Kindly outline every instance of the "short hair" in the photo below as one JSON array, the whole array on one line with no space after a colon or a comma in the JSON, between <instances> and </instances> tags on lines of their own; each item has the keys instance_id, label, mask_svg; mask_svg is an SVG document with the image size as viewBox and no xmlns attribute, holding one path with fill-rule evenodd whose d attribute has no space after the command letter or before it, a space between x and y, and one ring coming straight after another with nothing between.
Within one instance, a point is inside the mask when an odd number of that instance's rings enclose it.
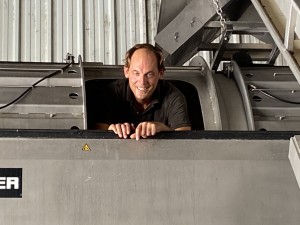
<instances>
[{"instance_id":1,"label":"short hair","mask_svg":"<svg viewBox=\"0 0 300 225\"><path fill-rule=\"evenodd\" d=\"M149 51L154 53L157 59L158 70L161 71L165 71L164 60L163 54L161 50L158 48L152 45L147 43L142 43L144 44L137 44L128 50L126 53L124 62L126 67L130 67L131 58L135 51L139 49L145 49Z\"/></svg>"}]
</instances>

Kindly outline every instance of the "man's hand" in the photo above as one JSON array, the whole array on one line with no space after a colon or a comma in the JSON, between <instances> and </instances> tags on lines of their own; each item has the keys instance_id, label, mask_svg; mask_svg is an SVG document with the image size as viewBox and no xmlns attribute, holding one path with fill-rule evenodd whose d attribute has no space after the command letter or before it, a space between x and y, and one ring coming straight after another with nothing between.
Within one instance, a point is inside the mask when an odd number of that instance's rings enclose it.
<instances>
[{"instance_id":1,"label":"man's hand","mask_svg":"<svg viewBox=\"0 0 300 225\"><path fill-rule=\"evenodd\" d=\"M130 134L132 129L133 131L134 129L134 125L132 124L126 123L122 123L124 124L111 124L108 128L108 130L111 130L121 138L127 138Z\"/></svg>"},{"instance_id":2,"label":"man's hand","mask_svg":"<svg viewBox=\"0 0 300 225\"><path fill-rule=\"evenodd\" d=\"M121 138L125 138L125 139L129 137L133 139L139 140L142 136L142 138L146 138L150 136L154 136L157 133L163 131L173 131L173 129L172 129L166 125L160 122L142 122L135 128L133 124L125 123L117 124L113 124L109 125L108 130L111 130ZM191 130L191 127L187 126L185 127L181 127L174 130ZM135 132L130 135L131 131Z\"/></svg>"},{"instance_id":3,"label":"man's hand","mask_svg":"<svg viewBox=\"0 0 300 225\"><path fill-rule=\"evenodd\" d=\"M146 138L150 136L154 136L157 133L163 131L172 131L172 129L164 124L159 122L141 122L136 128L134 133L130 135L130 138L138 140L140 139L140 137Z\"/></svg>"}]
</instances>

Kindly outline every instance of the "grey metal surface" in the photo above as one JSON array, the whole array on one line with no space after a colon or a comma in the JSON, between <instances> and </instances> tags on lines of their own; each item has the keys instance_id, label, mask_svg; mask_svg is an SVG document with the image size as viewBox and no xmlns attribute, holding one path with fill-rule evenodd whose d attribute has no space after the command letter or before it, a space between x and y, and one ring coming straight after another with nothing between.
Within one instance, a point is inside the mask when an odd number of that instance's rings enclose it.
<instances>
[{"instance_id":1,"label":"grey metal surface","mask_svg":"<svg viewBox=\"0 0 300 225\"><path fill-rule=\"evenodd\" d=\"M45 63L25 63L1 62L0 65L0 106L5 108L0 109L0 129L68 129L73 128L86 129L84 85L84 80L82 68L79 64ZM29 92L13 104L3 107L13 101L27 90ZM36 85L35 83L45 79Z\"/></svg>"},{"instance_id":2,"label":"grey metal surface","mask_svg":"<svg viewBox=\"0 0 300 225\"><path fill-rule=\"evenodd\" d=\"M216 87L219 104L222 127L222 130L233 130L238 131L245 130L249 130L243 100L239 90L234 80L227 77L223 74L214 74L215 83Z\"/></svg>"},{"instance_id":3,"label":"grey metal surface","mask_svg":"<svg viewBox=\"0 0 300 225\"><path fill-rule=\"evenodd\" d=\"M248 129L251 130L255 130L253 115L251 104L249 97L248 88L245 83L243 74L241 73L240 68L236 62L234 61L232 61L233 69L233 76L235 80L240 91L241 96L243 100L243 103L246 114Z\"/></svg>"},{"instance_id":4,"label":"grey metal surface","mask_svg":"<svg viewBox=\"0 0 300 225\"><path fill-rule=\"evenodd\" d=\"M220 23L218 27L210 28L206 27L206 24L210 21L218 20L216 12L216 8L213 1L207 1L193 0L188 2L183 9L183 4L179 4L169 8L169 12L160 16L160 19L165 26L164 28L160 27L157 34L154 39L157 45L161 47L165 52L166 62L169 65L176 65L174 66L182 65L190 59L200 50L198 47L206 43L210 43L220 36ZM234 0L217 1L220 8L221 8L227 20L235 21L239 19L243 13L249 6L251 2L247 0L242 0L238 1ZM167 8L165 7L172 1L163 1L161 7ZM170 21L168 24L164 21ZM239 10L235 10L238 6ZM170 20L172 15L174 18ZM246 32L249 32L249 28Z\"/></svg>"},{"instance_id":5,"label":"grey metal surface","mask_svg":"<svg viewBox=\"0 0 300 225\"><path fill-rule=\"evenodd\" d=\"M157 33L158 33L170 23L184 8L187 4L188 4L193 0L163 0L165 1L161 1L160 8L158 24L157 29Z\"/></svg>"},{"instance_id":6,"label":"grey metal surface","mask_svg":"<svg viewBox=\"0 0 300 225\"><path fill-rule=\"evenodd\" d=\"M8 225L62 224L66 225L83 224L87 225L98 224L164 224L249 225L257 224L276 225L299 225L300 191L287 157L289 140L178 140L174 139L152 140L73 139L17 138L0 138L0 163L2 168L23 168L23 198L15 199L0 198L0 213L1 223ZM86 143L92 151L81 151Z\"/></svg>"},{"instance_id":7,"label":"grey metal surface","mask_svg":"<svg viewBox=\"0 0 300 225\"><path fill-rule=\"evenodd\" d=\"M205 61L202 57L195 57L191 60L190 65L191 67L200 66L202 67L201 77L199 77L198 82L192 81L193 84L198 87L199 98L200 100L203 118L204 126L205 130L222 130L222 126L220 109L218 96L217 93L215 81L213 76L213 72L209 68L209 67Z\"/></svg>"},{"instance_id":8,"label":"grey metal surface","mask_svg":"<svg viewBox=\"0 0 300 225\"><path fill-rule=\"evenodd\" d=\"M294 58L289 51L287 51L282 38L280 34L272 22L270 18L267 14L261 2L257 0L251 0L252 3L256 9L258 13L268 29L271 35L279 49L285 60L287 64L290 68L298 83L300 83L300 71L299 66Z\"/></svg>"},{"instance_id":9,"label":"grey metal surface","mask_svg":"<svg viewBox=\"0 0 300 225\"><path fill-rule=\"evenodd\" d=\"M288 156L292 167L293 169L294 174L298 183L299 189L300 187L300 150L299 146L300 140L300 136L295 136L290 139L289 152Z\"/></svg>"},{"instance_id":10,"label":"grey metal surface","mask_svg":"<svg viewBox=\"0 0 300 225\"><path fill-rule=\"evenodd\" d=\"M247 34L249 29L250 29L250 33L256 38L257 38L265 44L272 44L274 48L275 46L274 41L268 30L259 15L253 4L250 4L249 6L241 16L238 20L238 22L246 22L248 25L249 23L248 28L242 29L241 33L246 34ZM263 29L259 27L255 27L256 22L257 23L261 23L264 24L264 29ZM255 39L250 42L255 45L255 43L252 43ZM264 32L259 32L262 31ZM252 26L251 24L252 22Z\"/></svg>"},{"instance_id":11,"label":"grey metal surface","mask_svg":"<svg viewBox=\"0 0 300 225\"><path fill-rule=\"evenodd\" d=\"M166 62L170 65L181 65L193 56L197 51L197 45L202 41L201 34L201 29L208 20L216 14L216 10L215 9L212 1L207 1L191 0L185 7L169 24L156 35L154 39L157 44L166 52ZM220 6L223 7L229 1L220 1ZM163 18L164 14L160 16Z\"/></svg>"},{"instance_id":12,"label":"grey metal surface","mask_svg":"<svg viewBox=\"0 0 300 225\"><path fill-rule=\"evenodd\" d=\"M300 94L300 86L299 84L288 67L245 67L241 69L241 75L248 89L255 125L256 130L262 129L265 130L299 130L300 122L300 100L299 102ZM256 87L255 89L249 89L249 85ZM284 102L289 101L291 102Z\"/></svg>"}]
</instances>

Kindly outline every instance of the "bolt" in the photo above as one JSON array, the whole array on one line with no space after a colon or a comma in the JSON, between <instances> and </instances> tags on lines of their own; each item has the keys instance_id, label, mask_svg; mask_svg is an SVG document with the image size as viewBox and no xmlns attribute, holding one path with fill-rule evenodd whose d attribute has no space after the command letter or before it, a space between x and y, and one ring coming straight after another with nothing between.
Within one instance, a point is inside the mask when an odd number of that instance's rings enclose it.
<instances>
[{"instance_id":1,"label":"bolt","mask_svg":"<svg viewBox=\"0 0 300 225\"><path fill-rule=\"evenodd\" d=\"M195 17L193 17L190 23L191 25L192 26L195 22Z\"/></svg>"},{"instance_id":2,"label":"bolt","mask_svg":"<svg viewBox=\"0 0 300 225\"><path fill-rule=\"evenodd\" d=\"M177 42L178 41L179 33L177 32L175 32L174 36L174 40Z\"/></svg>"}]
</instances>

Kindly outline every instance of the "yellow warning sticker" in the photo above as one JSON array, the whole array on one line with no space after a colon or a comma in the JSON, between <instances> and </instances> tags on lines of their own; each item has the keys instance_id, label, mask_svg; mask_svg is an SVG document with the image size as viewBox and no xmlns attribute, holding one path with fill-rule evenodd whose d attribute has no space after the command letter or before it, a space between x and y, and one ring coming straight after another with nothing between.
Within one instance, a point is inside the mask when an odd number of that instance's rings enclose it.
<instances>
[{"instance_id":1,"label":"yellow warning sticker","mask_svg":"<svg viewBox=\"0 0 300 225\"><path fill-rule=\"evenodd\" d=\"M84 151L91 151L90 146L89 148L88 144L85 144L82 149Z\"/></svg>"}]
</instances>

